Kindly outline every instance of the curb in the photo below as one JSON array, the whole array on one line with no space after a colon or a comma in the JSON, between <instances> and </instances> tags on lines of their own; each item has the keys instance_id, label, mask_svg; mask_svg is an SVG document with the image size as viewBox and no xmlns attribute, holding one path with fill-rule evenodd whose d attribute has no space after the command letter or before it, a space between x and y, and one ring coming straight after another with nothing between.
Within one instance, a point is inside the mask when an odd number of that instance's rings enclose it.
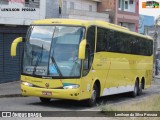
<instances>
[{"instance_id":1,"label":"curb","mask_svg":"<svg viewBox=\"0 0 160 120\"><path fill-rule=\"evenodd\" d=\"M160 78L160 75L154 75L153 78Z\"/></svg>"},{"instance_id":2,"label":"curb","mask_svg":"<svg viewBox=\"0 0 160 120\"><path fill-rule=\"evenodd\" d=\"M20 81L11 81L13 82L1 83L0 84L0 89L2 87L3 90L4 88L4 92L2 91L1 90L0 97L1 98L5 98L18 97L22 97L22 95L19 90L16 90L20 88L17 88L17 85L21 84L20 83ZM8 92L9 87L10 86L12 86L11 88ZM7 91L5 91L5 87L6 87ZM15 84L16 86L14 87L13 87ZM11 90L14 89L14 91Z\"/></svg>"},{"instance_id":3,"label":"curb","mask_svg":"<svg viewBox=\"0 0 160 120\"><path fill-rule=\"evenodd\" d=\"M159 75L157 78L156 76L153 78L160 79Z\"/></svg>"},{"instance_id":4,"label":"curb","mask_svg":"<svg viewBox=\"0 0 160 120\"><path fill-rule=\"evenodd\" d=\"M8 82L4 83L0 83L0 86L3 85L11 84L16 83L20 83L20 80L16 81Z\"/></svg>"},{"instance_id":5,"label":"curb","mask_svg":"<svg viewBox=\"0 0 160 120\"><path fill-rule=\"evenodd\" d=\"M7 95L0 95L0 98L4 98L17 97L25 97L21 95L23 94L9 94Z\"/></svg>"}]
</instances>

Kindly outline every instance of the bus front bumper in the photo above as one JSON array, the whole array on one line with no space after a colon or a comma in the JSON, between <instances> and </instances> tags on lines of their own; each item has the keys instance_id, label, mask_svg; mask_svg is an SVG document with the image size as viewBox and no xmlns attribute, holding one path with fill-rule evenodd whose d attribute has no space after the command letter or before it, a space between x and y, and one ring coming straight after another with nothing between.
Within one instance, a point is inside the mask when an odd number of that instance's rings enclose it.
<instances>
[{"instance_id":1,"label":"bus front bumper","mask_svg":"<svg viewBox=\"0 0 160 120\"><path fill-rule=\"evenodd\" d=\"M79 88L75 89L52 89L42 88L34 87L26 86L22 84L21 85L21 91L23 96L31 96L40 97L58 99L65 99L76 100L80 100L79 97L80 99L79 95L80 97L80 92Z\"/></svg>"}]
</instances>

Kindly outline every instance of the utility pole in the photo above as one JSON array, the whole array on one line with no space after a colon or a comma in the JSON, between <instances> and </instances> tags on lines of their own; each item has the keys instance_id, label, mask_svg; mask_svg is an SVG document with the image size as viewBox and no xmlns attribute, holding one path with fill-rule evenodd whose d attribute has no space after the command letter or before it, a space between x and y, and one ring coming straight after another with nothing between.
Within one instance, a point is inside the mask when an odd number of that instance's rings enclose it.
<instances>
[{"instance_id":1,"label":"utility pole","mask_svg":"<svg viewBox=\"0 0 160 120\"><path fill-rule=\"evenodd\" d=\"M155 21L155 25L154 38L154 54L153 52L154 56L154 61L153 61L155 66L154 69L155 67L154 71L155 70L154 74L155 75L153 76L158 75L158 62L156 58L156 54L158 50L158 28L160 24L160 16L158 16Z\"/></svg>"}]
</instances>

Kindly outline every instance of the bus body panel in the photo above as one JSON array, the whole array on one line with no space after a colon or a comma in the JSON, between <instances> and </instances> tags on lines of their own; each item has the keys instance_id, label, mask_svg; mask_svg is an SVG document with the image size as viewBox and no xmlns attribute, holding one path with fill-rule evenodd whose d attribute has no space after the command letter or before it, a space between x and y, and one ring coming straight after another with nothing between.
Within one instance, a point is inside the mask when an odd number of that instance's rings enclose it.
<instances>
[{"instance_id":1,"label":"bus body panel","mask_svg":"<svg viewBox=\"0 0 160 120\"><path fill-rule=\"evenodd\" d=\"M136 78L139 78L140 82L139 80L140 83L143 77L144 77L146 82L145 85L146 89L147 88L151 85L152 75L152 69L153 63L152 65L153 56L148 57L144 56L140 56L123 54L102 52L100 53L96 53L95 56L95 61L93 62L94 74L98 76L100 76L96 78L100 79L101 85L102 83L101 90L101 96L120 93L126 92L133 91ZM105 92L106 90L111 93L108 93L104 94L104 90Z\"/></svg>"}]
</instances>

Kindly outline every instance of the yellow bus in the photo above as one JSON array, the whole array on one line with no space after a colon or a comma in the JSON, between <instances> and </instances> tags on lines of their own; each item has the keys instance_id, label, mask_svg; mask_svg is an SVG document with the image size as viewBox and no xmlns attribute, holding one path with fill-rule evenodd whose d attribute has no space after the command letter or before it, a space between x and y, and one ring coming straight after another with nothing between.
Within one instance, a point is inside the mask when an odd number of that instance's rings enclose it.
<instances>
[{"instance_id":1,"label":"yellow bus","mask_svg":"<svg viewBox=\"0 0 160 120\"><path fill-rule=\"evenodd\" d=\"M26 38L21 37L14 40L11 47L11 56L16 56L16 48L19 42L24 42L24 46L21 79L21 89L22 95L39 97L42 102L46 103L53 99L67 99L80 101L84 100L89 107L95 105L97 98L103 96L117 94L126 92L130 92L132 96L140 95L143 89L150 87L152 78L153 52L153 40L149 37L133 32L126 28L116 25L101 21L93 21L69 19L46 19L44 20L39 20L32 23L28 30Z\"/></svg>"}]
</instances>

